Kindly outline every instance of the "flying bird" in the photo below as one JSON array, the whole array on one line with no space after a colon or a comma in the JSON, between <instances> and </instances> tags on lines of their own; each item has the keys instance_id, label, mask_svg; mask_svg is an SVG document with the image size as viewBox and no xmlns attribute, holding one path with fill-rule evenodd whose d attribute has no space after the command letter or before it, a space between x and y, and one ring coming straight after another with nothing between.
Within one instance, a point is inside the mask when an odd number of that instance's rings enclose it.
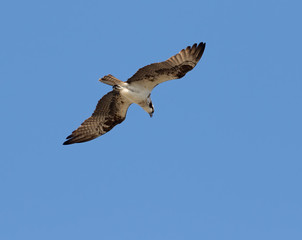
<instances>
[{"instance_id":1,"label":"flying bird","mask_svg":"<svg viewBox=\"0 0 302 240\"><path fill-rule=\"evenodd\" d=\"M115 126L125 120L127 111L129 107L134 102L140 106L152 117L154 111L154 107L150 98L151 92L155 86L166 81L181 78L194 68L202 57L206 44L202 42L197 45L196 42L193 46L189 46L185 49L182 49L179 53L162 62L151 64L139 69L134 75L125 82L116 78L110 74L105 76L98 81L113 86L113 90L106 94L100 99L92 116L87 119L75 130L66 138L67 140L62 144L65 145L90 141L108 132Z\"/></svg>"}]
</instances>

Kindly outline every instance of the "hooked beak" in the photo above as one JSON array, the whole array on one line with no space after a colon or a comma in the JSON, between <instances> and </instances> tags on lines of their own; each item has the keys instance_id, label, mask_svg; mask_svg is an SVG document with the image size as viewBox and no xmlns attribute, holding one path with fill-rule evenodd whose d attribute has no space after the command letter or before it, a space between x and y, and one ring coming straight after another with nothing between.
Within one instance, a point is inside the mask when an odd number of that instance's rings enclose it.
<instances>
[{"instance_id":1,"label":"hooked beak","mask_svg":"<svg viewBox=\"0 0 302 240\"><path fill-rule=\"evenodd\" d=\"M153 114L153 112L148 114L150 115L149 116L152 118Z\"/></svg>"}]
</instances>

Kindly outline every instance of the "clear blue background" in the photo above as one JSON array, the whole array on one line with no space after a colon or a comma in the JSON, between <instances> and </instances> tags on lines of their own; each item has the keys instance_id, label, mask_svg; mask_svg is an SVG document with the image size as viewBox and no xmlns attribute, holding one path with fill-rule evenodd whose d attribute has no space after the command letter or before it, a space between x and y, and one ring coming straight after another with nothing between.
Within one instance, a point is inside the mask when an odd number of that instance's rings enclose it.
<instances>
[{"instance_id":1,"label":"clear blue background","mask_svg":"<svg viewBox=\"0 0 302 240\"><path fill-rule=\"evenodd\" d=\"M0 176L0 239L7 240L99 239L114 240L118 239L129 240L248 239L302 239L302 162L302 123L301 24L301 1L238 1L157 1L2 1L0 5L1 38L0 99L1 103ZM124 122L105 135L88 143L62 146L64 139L92 113L98 100L112 88L98 82L99 78L110 73L125 81L139 68L150 63L165 60L187 46L200 41L208 43L204 55L197 67L183 78L160 85L151 93L156 112L152 119L138 106L132 105Z\"/></svg>"}]
</instances>

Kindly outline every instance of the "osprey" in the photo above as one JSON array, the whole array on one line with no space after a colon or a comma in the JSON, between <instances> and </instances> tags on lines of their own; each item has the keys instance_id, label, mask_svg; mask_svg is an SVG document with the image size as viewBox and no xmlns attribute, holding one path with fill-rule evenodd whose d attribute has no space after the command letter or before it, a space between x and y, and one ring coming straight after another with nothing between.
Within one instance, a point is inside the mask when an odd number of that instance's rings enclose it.
<instances>
[{"instance_id":1,"label":"osprey","mask_svg":"<svg viewBox=\"0 0 302 240\"><path fill-rule=\"evenodd\" d=\"M113 86L113 90L100 99L93 114L81 124L79 128L74 131L66 139L68 140L63 143L65 145L89 141L98 137L108 132L115 126L125 120L127 111L129 107L133 102L140 106L152 117L154 112L154 108L150 97L152 89L159 84L166 81L174 79L182 78L185 74L193 69L202 57L206 44L202 42L197 45L196 42L193 46L189 46L167 60L162 62L150 64L140 69L130 78L125 82L120 80L109 74L98 80L101 82Z\"/></svg>"}]
</instances>

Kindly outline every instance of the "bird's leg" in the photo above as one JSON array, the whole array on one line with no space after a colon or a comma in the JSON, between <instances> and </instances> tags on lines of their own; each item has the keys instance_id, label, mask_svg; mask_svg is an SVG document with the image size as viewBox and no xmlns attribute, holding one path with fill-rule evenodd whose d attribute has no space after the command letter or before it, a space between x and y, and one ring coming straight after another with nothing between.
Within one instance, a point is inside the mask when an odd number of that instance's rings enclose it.
<instances>
[{"instance_id":1,"label":"bird's leg","mask_svg":"<svg viewBox=\"0 0 302 240\"><path fill-rule=\"evenodd\" d=\"M114 85L113 88L115 90L121 90L122 88L122 87L118 85Z\"/></svg>"}]
</instances>

